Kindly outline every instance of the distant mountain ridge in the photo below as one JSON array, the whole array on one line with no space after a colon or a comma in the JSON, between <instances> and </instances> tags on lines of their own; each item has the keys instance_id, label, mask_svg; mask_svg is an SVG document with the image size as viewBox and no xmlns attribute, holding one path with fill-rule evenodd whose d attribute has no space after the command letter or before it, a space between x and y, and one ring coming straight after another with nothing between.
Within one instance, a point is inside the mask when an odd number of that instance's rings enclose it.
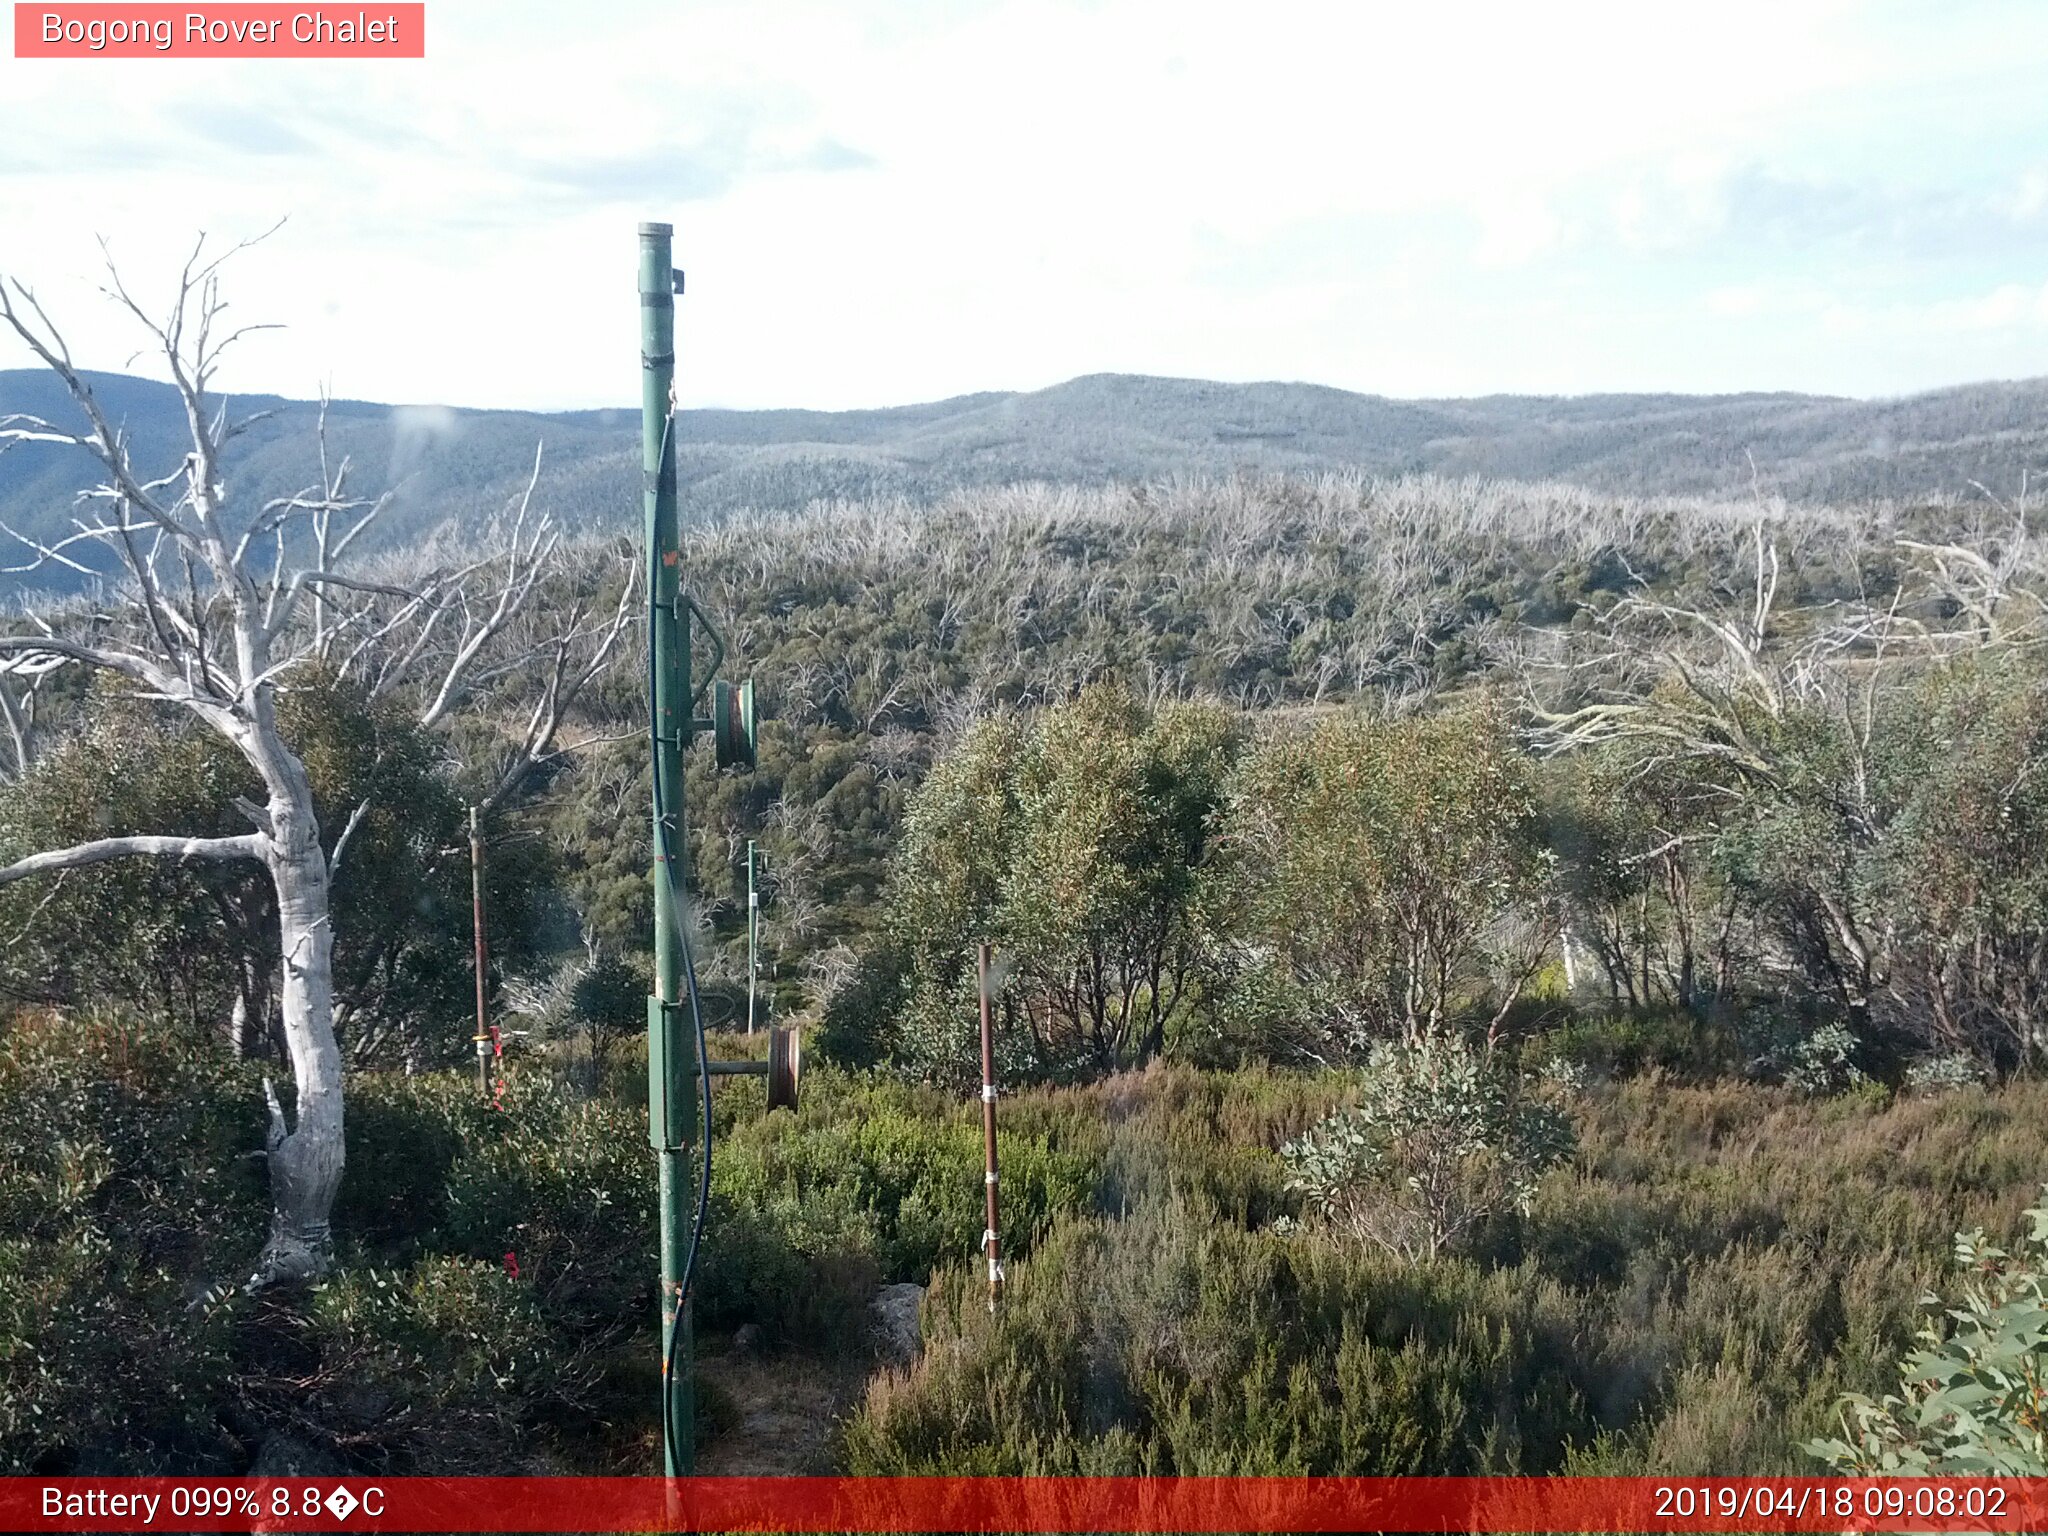
<instances>
[{"instance_id":1,"label":"distant mountain ridge","mask_svg":"<svg viewBox=\"0 0 2048 1536\"><path fill-rule=\"evenodd\" d=\"M1303 383L1242 384L1102 373L1029 393L993 392L868 411L686 410L679 419L679 466L688 508L703 516L743 507L788 508L829 497L936 496L954 488L1028 480L1089 483L1193 473L1339 470L1561 480L1631 494L1743 494L1753 486L1797 500L1910 499L1966 492L1974 480L2005 494L2048 465L2048 379L1964 386L1884 401L1790 394L1530 396L1408 401ZM578 527L629 527L638 513L638 411L624 408L551 414L335 401L329 408L329 452L351 456L358 490L400 489L383 538L402 541L446 520L486 518L524 483L537 442L545 442L545 503ZM303 486L314 476L316 403L263 396L231 400L236 412L273 411L235 445L237 486L249 504ZM62 533L91 466L78 455L32 444L0 456L0 519L38 538ZM122 374L89 375L106 411L130 432L143 465L173 466L182 454L183 415L169 387ZM76 420L55 379L37 370L0 371L0 411Z\"/></svg>"}]
</instances>

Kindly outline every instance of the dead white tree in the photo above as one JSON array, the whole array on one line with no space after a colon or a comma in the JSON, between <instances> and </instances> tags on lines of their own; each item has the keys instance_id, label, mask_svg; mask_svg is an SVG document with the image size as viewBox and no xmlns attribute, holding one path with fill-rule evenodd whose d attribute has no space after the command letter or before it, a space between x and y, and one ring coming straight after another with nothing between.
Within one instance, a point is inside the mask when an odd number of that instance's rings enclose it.
<instances>
[{"instance_id":1,"label":"dead white tree","mask_svg":"<svg viewBox=\"0 0 2048 1536\"><path fill-rule=\"evenodd\" d=\"M2026 530L2023 504L2010 531L1983 548L1900 539L1902 584L1889 595L1788 612L1781 595L1779 549L1762 520L1749 533L1747 591L1739 602L1703 607L1663 601L1641 584L1604 614L1590 652L1553 669L1575 697L1551 708L1531 689L1527 703L1530 745L1549 757L1605 746L1623 748L1631 778L1646 779L1669 767L1681 769L1687 794L1712 809L1707 819L1793 805L1810 806L1858 857L1885 845L1894 809L1880 792L1879 710L1888 694L1953 661L2036 646L2048 632L2039 543ZM1796 890L1805 943L1850 1018L1868 1019L1884 996L1899 996L1897 910L1869 899L1845 871L1822 860L1800 874ZM1624 865L1666 859L1688 841L1711 841L1711 831L1676 837L1664 827L1644 827L1649 844L1623 860ZM1827 734L1827 767L1819 768L1805 730L1791 728L1795 715ZM1684 916L1675 885L1672 904Z\"/></svg>"},{"instance_id":2,"label":"dead white tree","mask_svg":"<svg viewBox=\"0 0 2048 1536\"><path fill-rule=\"evenodd\" d=\"M136 466L125 431L106 414L56 326L27 286L0 277L0 320L64 384L83 426L18 415L0 418L0 450L31 442L78 449L91 457L99 482L79 495L67 535L38 538L15 533L37 562L65 565L100 576L94 600L24 617L15 633L0 633L0 673L18 685L5 717L11 734L24 680L59 666L86 666L125 680L140 696L182 710L229 742L259 778L263 801L236 800L252 830L223 837L119 836L34 853L0 869L0 883L124 858L259 862L274 888L279 928L277 997L295 1091L290 1119L266 1078L272 1221L250 1288L321 1274L331 1260L330 1214L343 1169L343 1075L334 1026L330 881L367 806L359 806L331 844L324 844L306 768L279 726L276 697L296 671L320 668L367 677L374 692L416 691L423 725L440 721L482 682L536 666L544 675L531 721L492 798L503 799L537 758L552 751L568 707L615 647L629 622L625 597L608 616L580 607L552 626L529 612L561 541L549 519L532 513L530 482L495 553L446 566L348 570L342 564L388 503L349 494L347 462L329 465L322 422L319 483L248 512L229 501L223 453L252 419L233 420L210 387L224 350L255 327L229 328L219 286L221 264L252 241L211 257L203 236L184 265L164 320L151 318L108 261L108 296L143 326L183 405L190 450L154 475Z\"/></svg>"}]
</instances>

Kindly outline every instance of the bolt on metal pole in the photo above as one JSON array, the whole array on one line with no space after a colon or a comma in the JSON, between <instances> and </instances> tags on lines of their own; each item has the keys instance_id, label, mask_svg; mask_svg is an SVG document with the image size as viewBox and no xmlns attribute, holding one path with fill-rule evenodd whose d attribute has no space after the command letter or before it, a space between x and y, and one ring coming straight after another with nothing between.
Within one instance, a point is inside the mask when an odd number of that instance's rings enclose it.
<instances>
[{"instance_id":1,"label":"bolt on metal pole","mask_svg":"<svg viewBox=\"0 0 2048 1536\"><path fill-rule=\"evenodd\" d=\"M487 1019L486 997L487 949L484 913L483 875L483 852L477 809L473 804L468 812L469 846L472 868L473 942L476 1023L474 1044L476 1053L480 1087L487 1094L491 1091L490 1068L491 1043Z\"/></svg>"},{"instance_id":2,"label":"bolt on metal pole","mask_svg":"<svg viewBox=\"0 0 2048 1536\"><path fill-rule=\"evenodd\" d=\"M996 1128L996 1091L993 1058L991 975L991 946L984 942L979 946L978 963L980 1006L980 1038L985 1156L985 1208L986 1224L983 1242L988 1268L988 1308L993 1314L1001 1291L1003 1276L999 1258L998 1191L998 1162Z\"/></svg>"},{"instance_id":3,"label":"bolt on metal pole","mask_svg":"<svg viewBox=\"0 0 2048 1536\"><path fill-rule=\"evenodd\" d=\"M749 975L748 980L747 1035L753 1036L756 1026L756 999L758 975L757 945L758 933L759 894L756 885L756 841L751 839L747 843L748 954Z\"/></svg>"},{"instance_id":4,"label":"bolt on metal pole","mask_svg":"<svg viewBox=\"0 0 2048 1536\"><path fill-rule=\"evenodd\" d=\"M657 1155L660 1216L663 1465L666 1476L687 1474L693 1466L694 1438L691 1319L681 1285L693 1198L693 1055L684 1034L688 1021L675 899L687 891L688 875L682 752L692 725L689 609L680 599L680 555L675 444L672 437L675 293L680 284L672 263L672 226L645 222L639 226L640 351L643 417L643 523L651 663L655 779L653 841L655 992L649 1006L650 1141ZM663 870L668 849L675 854L676 866Z\"/></svg>"}]
</instances>

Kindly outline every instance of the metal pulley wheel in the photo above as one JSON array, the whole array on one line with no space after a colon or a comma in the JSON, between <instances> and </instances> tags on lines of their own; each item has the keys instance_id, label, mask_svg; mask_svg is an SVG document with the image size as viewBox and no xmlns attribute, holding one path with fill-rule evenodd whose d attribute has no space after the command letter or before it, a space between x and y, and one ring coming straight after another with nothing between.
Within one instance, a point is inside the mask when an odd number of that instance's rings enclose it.
<instances>
[{"instance_id":1,"label":"metal pulley wheel","mask_svg":"<svg viewBox=\"0 0 2048 1536\"><path fill-rule=\"evenodd\" d=\"M784 1108L797 1109L801 1068L801 1051L799 1034L793 1027L775 1026L769 1029L768 1071L766 1077L767 1104L770 1110Z\"/></svg>"},{"instance_id":2,"label":"metal pulley wheel","mask_svg":"<svg viewBox=\"0 0 2048 1536\"><path fill-rule=\"evenodd\" d=\"M748 679L736 687L725 680L717 680L712 687L712 722L716 761L720 768L753 768L756 763L758 732L753 681Z\"/></svg>"}]
</instances>

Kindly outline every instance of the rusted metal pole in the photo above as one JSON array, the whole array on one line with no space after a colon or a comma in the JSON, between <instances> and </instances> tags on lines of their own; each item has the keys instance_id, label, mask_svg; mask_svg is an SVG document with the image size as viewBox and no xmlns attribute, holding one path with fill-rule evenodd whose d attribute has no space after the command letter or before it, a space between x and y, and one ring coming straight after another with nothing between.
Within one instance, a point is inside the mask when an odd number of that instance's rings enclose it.
<instances>
[{"instance_id":1,"label":"rusted metal pole","mask_svg":"<svg viewBox=\"0 0 2048 1536\"><path fill-rule=\"evenodd\" d=\"M486 1005L487 952L485 928L482 863L483 853L477 808L473 805L469 809L469 842L472 867L473 927L476 1027L474 1043L477 1057L480 1087L488 1094L491 1090L491 1058L492 1042L488 1025Z\"/></svg>"},{"instance_id":2,"label":"rusted metal pole","mask_svg":"<svg viewBox=\"0 0 2048 1536\"><path fill-rule=\"evenodd\" d=\"M756 1025L756 999L758 979L757 945L760 898L756 883L757 846L755 840L750 839L747 844L748 958L747 1036L753 1036Z\"/></svg>"},{"instance_id":3,"label":"rusted metal pole","mask_svg":"<svg viewBox=\"0 0 2048 1536\"><path fill-rule=\"evenodd\" d=\"M978 963L980 1006L980 1036L985 1156L985 1207L986 1225L983 1241L988 1267L988 1308L993 1313L1000 1295L1003 1277L999 1258L998 1193L999 1184L996 1127L996 1090L993 1057L991 978L991 946L984 942L979 946Z\"/></svg>"}]
</instances>

